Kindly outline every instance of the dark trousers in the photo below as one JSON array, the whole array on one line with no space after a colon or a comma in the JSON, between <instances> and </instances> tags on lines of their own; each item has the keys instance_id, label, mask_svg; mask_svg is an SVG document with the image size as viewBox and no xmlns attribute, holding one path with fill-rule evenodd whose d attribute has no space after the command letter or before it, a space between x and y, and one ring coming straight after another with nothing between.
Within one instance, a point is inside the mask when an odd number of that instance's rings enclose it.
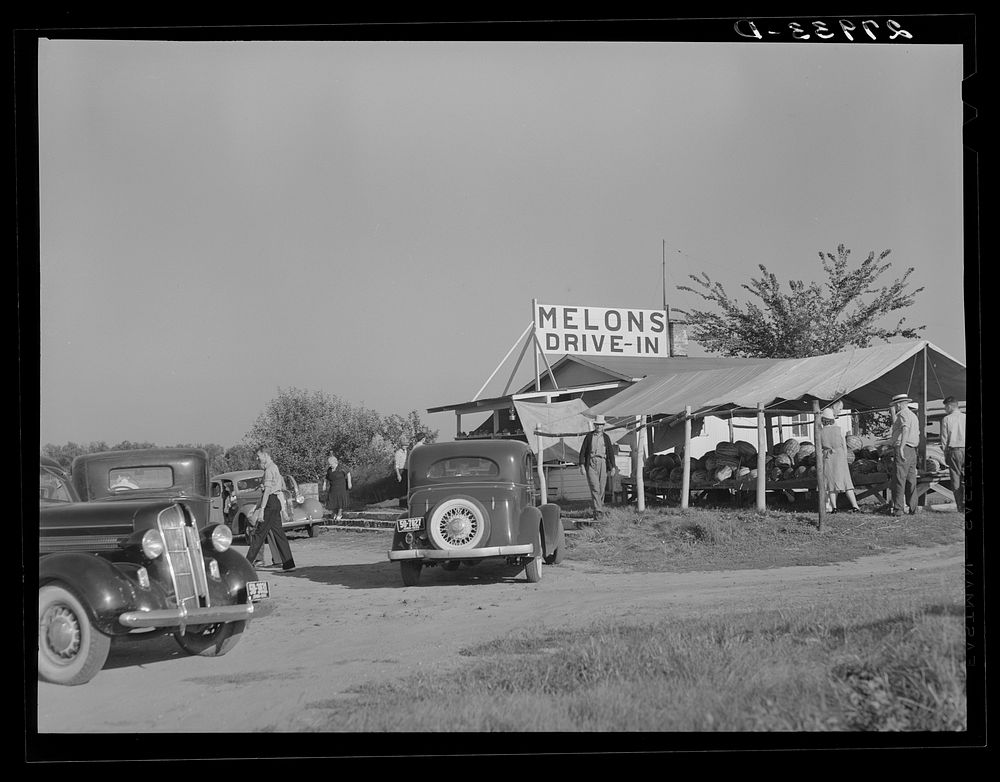
<instances>
[{"instance_id":1,"label":"dark trousers","mask_svg":"<svg viewBox=\"0 0 1000 782\"><path fill-rule=\"evenodd\" d=\"M917 476L916 472L917 450L912 446L902 446L898 451L895 458L894 470L891 476L890 486L892 495L892 511L898 513L906 513L916 488Z\"/></svg>"},{"instance_id":2,"label":"dark trousers","mask_svg":"<svg viewBox=\"0 0 1000 782\"><path fill-rule=\"evenodd\" d=\"M964 484L963 477L965 458L965 447L946 448L945 453L946 464L949 470L951 482L957 509L964 510Z\"/></svg>"},{"instance_id":3,"label":"dark trousers","mask_svg":"<svg viewBox=\"0 0 1000 782\"><path fill-rule=\"evenodd\" d=\"M281 515L281 503L275 495L270 495L264 510L263 521L255 527L247 556L248 561L253 562L270 533L272 537L272 556L279 556L284 567L292 567L294 563L289 544L282 526Z\"/></svg>"}]
</instances>

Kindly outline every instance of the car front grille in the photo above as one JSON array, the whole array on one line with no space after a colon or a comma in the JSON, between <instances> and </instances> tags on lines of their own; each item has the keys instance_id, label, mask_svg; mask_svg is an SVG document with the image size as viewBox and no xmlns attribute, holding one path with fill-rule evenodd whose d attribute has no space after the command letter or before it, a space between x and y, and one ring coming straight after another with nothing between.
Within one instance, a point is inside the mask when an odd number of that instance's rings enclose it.
<instances>
[{"instance_id":1,"label":"car front grille","mask_svg":"<svg viewBox=\"0 0 1000 782\"><path fill-rule=\"evenodd\" d=\"M177 606L182 611L200 607L209 607L210 601L205 566L194 518L179 505L174 505L159 513L157 521L159 530L163 538L165 549L164 553L170 574Z\"/></svg>"}]
</instances>

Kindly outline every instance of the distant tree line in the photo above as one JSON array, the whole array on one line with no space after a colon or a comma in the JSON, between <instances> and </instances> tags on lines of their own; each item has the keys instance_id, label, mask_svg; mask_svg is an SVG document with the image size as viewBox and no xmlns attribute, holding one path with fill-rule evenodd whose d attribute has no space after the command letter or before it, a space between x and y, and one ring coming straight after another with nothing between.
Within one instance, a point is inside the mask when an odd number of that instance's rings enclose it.
<instances>
[{"instance_id":1,"label":"distant tree line","mask_svg":"<svg viewBox=\"0 0 1000 782\"><path fill-rule=\"evenodd\" d=\"M356 485L367 476L380 477L392 471L393 452L402 445L412 444L419 436L432 443L439 433L424 426L416 409L404 416L393 414L383 416L371 409L351 404L334 395L319 391L311 392L295 388L279 389L278 394L266 405L240 443L227 447L218 444L180 443L172 446L127 440L114 444L99 440L81 444L70 442L63 445L45 444L40 454L53 458L67 470L77 456L94 452L162 447L196 447L207 451L211 475L258 467L255 451L258 445L267 445L283 473L290 475L300 482L317 482L325 472L327 457L332 451L352 472Z\"/></svg>"}]
</instances>

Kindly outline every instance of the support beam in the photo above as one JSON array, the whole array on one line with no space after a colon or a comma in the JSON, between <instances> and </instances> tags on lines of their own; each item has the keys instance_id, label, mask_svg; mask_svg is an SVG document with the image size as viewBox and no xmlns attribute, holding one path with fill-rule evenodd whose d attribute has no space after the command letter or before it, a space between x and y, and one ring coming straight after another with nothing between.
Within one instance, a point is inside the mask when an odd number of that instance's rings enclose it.
<instances>
[{"instance_id":1,"label":"support beam","mask_svg":"<svg viewBox=\"0 0 1000 782\"><path fill-rule=\"evenodd\" d=\"M689 506L690 482L691 477L690 473L691 433L691 407L689 404L685 409L684 434L684 442L682 483L681 496L681 508L686 510Z\"/></svg>"},{"instance_id":2,"label":"support beam","mask_svg":"<svg viewBox=\"0 0 1000 782\"><path fill-rule=\"evenodd\" d=\"M544 472L543 455L543 444L541 434L537 434L538 430L536 428L537 440L537 471L539 479L539 494L540 504L544 504L548 502L546 477Z\"/></svg>"},{"instance_id":3,"label":"support beam","mask_svg":"<svg viewBox=\"0 0 1000 782\"><path fill-rule=\"evenodd\" d=\"M733 415L731 411L728 421L729 438L730 443L735 442Z\"/></svg>"},{"instance_id":4,"label":"support beam","mask_svg":"<svg viewBox=\"0 0 1000 782\"><path fill-rule=\"evenodd\" d=\"M540 346L538 343L534 321L536 316L537 308L537 299L532 298L532 339L536 346L533 351L534 361L535 391L540 390L539 355Z\"/></svg>"},{"instance_id":5,"label":"support beam","mask_svg":"<svg viewBox=\"0 0 1000 782\"><path fill-rule=\"evenodd\" d=\"M765 414L766 428L766 439L767 453L770 454L774 452L774 445L773 416Z\"/></svg>"},{"instance_id":6,"label":"support beam","mask_svg":"<svg viewBox=\"0 0 1000 782\"><path fill-rule=\"evenodd\" d=\"M460 412L456 411L456 439L461 433L461 421L462 415Z\"/></svg>"},{"instance_id":7,"label":"support beam","mask_svg":"<svg viewBox=\"0 0 1000 782\"><path fill-rule=\"evenodd\" d=\"M758 433L757 478L756 485L757 489L756 500L756 508L758 512L766 512L766 468L765 470L767 448L766 423L763 403L758 403L757 413Z\"/></svg>"},{"instance_id":8,"label":"support beam","mask_svg":"<svg viewBox=\"0 0 1000 782\"><path fill-rule=\"evenodd\" d=\"M493 434L499 434L500 430L499 419L499 410L494 410L492 415L493 429Z\"/></svg>"},{"instance_id":9,"label":"support beam","mask_svg":"<svg viewBox=\"0 0 1000 782\"><path fill-rule=\"evenodd\" d=\"M814 442L816 458L818 506L818 530L821 532L826 513L826 500L823 451L820 440L820 434L821 424L819 400L813 400L814 426Z\"/></svg>"},{"instance_id":10,"label":"support beam","mask_svg":"<svg viewBox=\"0 0 1000 782\"><path fill-rule=\"evenodd\" d=\"M643 466L645 462L646 444L646 432L642 425L646 422L646 417L637 415L636 444L637 458L634 472L634 476L637 498L637 511L643 511L646 509L643 471Z\"/></svg>"},{"instance_id":11,"label":"support beam","mask_svg":"<svg viewBox=\"0 0 1000 782\"><path fill-rule=\"evenodd\" d=\"M491 374L483 385L475 395L472 401L475 401L480 395L509 357L513 352L519 342L523 339L534 326L533 321L526 328L510 348L507 353ZM518 358L518 365L522 359ZM522 357L524 352L522 348ZM527 343L526 341L525 348Z\"/></svg>"}]
</instances>

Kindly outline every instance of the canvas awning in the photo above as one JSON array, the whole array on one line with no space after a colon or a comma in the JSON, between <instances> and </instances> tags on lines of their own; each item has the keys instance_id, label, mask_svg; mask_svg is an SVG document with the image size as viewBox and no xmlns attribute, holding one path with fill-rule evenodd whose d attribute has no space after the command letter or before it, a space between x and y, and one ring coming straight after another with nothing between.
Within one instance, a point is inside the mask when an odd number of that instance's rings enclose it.
<instances>
[{"instance_id":1,"label":"canvas awning","mask_svg":"<svg viewBox=\"0 0 1000 782\"><path fill-rule=\"evenodd\" d=\"M584 434L592 429L593 419L586 415L587 407L581 398L562 402L536 403L515 400L514 404L530 447L534 453L538 454L538 438L536 431L563 435L558 437L542 436L543 462L557 461L577 464ZM606 432L614 442L628 436L625 429L610 429ZM614 426L617 422L612 419L608 422Z\"/></svg>"},{"instance_id":2,"label":"canvas awning","mask_svg":"<svg viewBox=\"0 0 1000 782\"><path fill-rule=\"evenodd\" d=\"M952 395L964 400L966 393L966 367L928 341L887 344L802 359L764 360L760 362L698 372L681 372L646 378L587 411L589 415L616 416L662 414L673 415L682 414L688 404L696 414L732 411L754 411L760 402L764 407L807 411L814 399L828 404L840 400L849 409L856 411L886 408L893 395L905 392L918 399L922 394L925 351L927 368L926 386L928 400Z\"/></svg>"}]
</instances>

